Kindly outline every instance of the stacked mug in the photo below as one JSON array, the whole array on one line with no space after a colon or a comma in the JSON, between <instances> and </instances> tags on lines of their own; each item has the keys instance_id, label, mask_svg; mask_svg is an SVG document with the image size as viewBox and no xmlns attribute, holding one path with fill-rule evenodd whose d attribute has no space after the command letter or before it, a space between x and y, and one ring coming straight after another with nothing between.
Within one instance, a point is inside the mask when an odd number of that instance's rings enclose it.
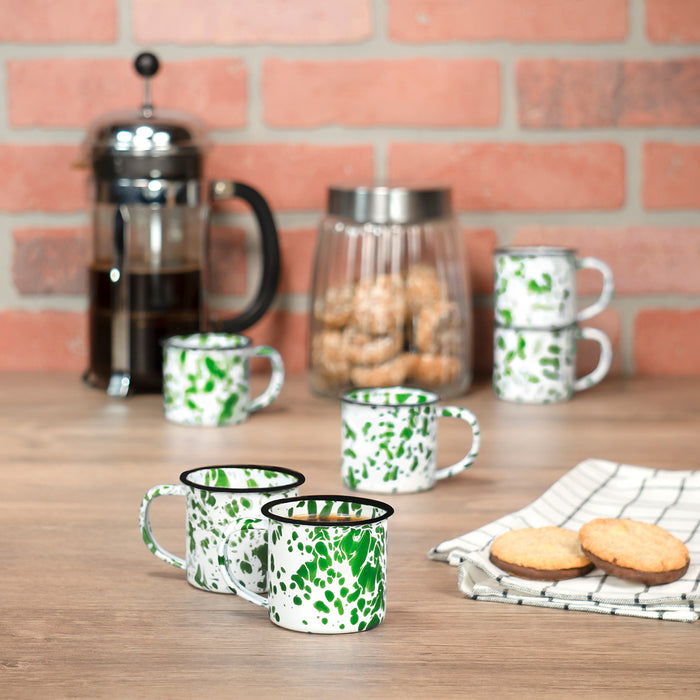
<instances>
[{"instance_id":1,"label":"stacked mug","mask_svg":"<svg viewBox=\"0 0 700 700\"><path fill-rule=\"evenodd\" d=\"M497 249L494 253L494 307L495 317L493 373L493 389L498 397L507 401L542 404L569 400L575 392L597 385L608 374L612 359L612 348L609 338L599 329L579 326L579 322L592 318L609 305L614 293L612 272L607 264L593 257L577 257L576 250L555 246L513 246ZM576 272L584 268L597 270L603 277L603 288L595 302L581 310L577 309ZM580 378L576 377L577 344L582 339L592 340L600 344L600 358L594 370Z\"/></svg>"}]
</instances>

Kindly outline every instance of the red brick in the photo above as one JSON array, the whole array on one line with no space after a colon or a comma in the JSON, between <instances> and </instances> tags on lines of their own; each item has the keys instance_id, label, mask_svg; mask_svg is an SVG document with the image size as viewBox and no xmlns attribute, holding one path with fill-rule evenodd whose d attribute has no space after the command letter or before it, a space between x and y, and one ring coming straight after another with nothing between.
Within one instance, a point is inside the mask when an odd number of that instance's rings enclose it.
<instances>
[{"instance_id":1,"label":"red brick","mask_svg":"<svg viewBox=\"0 0 700 700\"><path fill-rule=\"evenodd\" d=\"M0 4L0 41L5 42L40 43L62 43L79 42L102 43L115 42L117 35L117 0L54 0L3 0Z\"/></svg>"},{"instance_id":2,"label":"red brick","mask_svg":"<svg viewBox=\"0 0 700 700\"><path fill-rule=\"evenodd\" d=\"M36 312L11 310L0 312L0 327L4 330L0 335L0 371L55 370L82 372L87 367L87 315L82 313L54 311L47 310Z\"/></svg>"},{"instance_id":3,"label":"red brick","mask_svg":"<svg viewBox=\"0 0 700 700\"><path fill-rule=\"evenodd\" d=\"M669 309L642 309L636 316L634 326L634 359L636 375L700 376L700 354L698 350L700 343L700 309L685 310Z\"/></svg>"},{"instance_id":4,"label":"red brick","mask_svg":"<svg viewBox=\"0 0 700 700\"><path fill-rule=\"evenodd\" d=\"M113 110L136 110L142 103L142 80L134 70L132 60L102 59L53 58L47 59L8 62L8 86L10 123L15 126L85 126L98 116ZM152 83L152 99L157 108L182 110L200 117L209 127L228 128L244 126L246 122L247 70L242 60L225 58L173 62L165 61Z\"/></svg>"},{"instance_id":5,"label":"red brick","mask_svg":"<svg viewBox=\"0 0 700 700\"><path fill-rule=\"evenodd\" d=\"M449 182L454 188L457 209L479 211L524 211L617 209L623 204L625 196L624 154L621 146L613 143L586 142L578 144L468 143L396 143L389 147L389 170L391 178L402 179L419 178L426 181Z\"/></svg>"},{"instance_id":6,"label":"red brick","mask_svg":"<svg viewBox=\"0 0 700 700\"><path fill-rule=\"evenodd\" d=\"M627 36L627 0L389 0L388 31L391 38L401 41L428 42L459 40L501 40L547 42L555 41L588 42L621 41Z\"/></svg>"},{"instance_id":7,"label":"red brick","mask_svg":"<svg viewBox=\"0 0 700 700\"><path fill-rule=\"evenodd\" d=\"M300 229L280 229L279 237L281 261L278 294L309 293L311 288L311 278L312 274L317 230L313 228L302 228Z\"/></svg>"},{"instance_id":8,"label":"red brick","mask_svg":"<svg viewBox=\"0 0 700 700\"><path fill-rule=\"evenodd\" d=\"M695 0L646 0L646 33L650 41L661 43L687 43L700 41L700 4Z\"/></svg>"},{"instance_id":9,"label":"red brick","mask_svg":"<svg viewBox=\"0 0 700 700\"><path fill-rule=\"evenodd\" d=\"M276 310L271 310L254 326L244 333L252 338L256 345L269 345L277 349L282 356L287 374L292 374L306 371L307 355L308 319L307 314ZM269 364L261 361L254 366L255 371L269 371Z\"/></svg>"},{"instance_id":10,"label":"red brick","mask_svg":"<svg viewBox=\"0 0 700 700\"><path fill-rule=\"evenodd\" d=\"M224 226L212 226L210 231L208 256L208 282L209 290L212 294L227 295L245 295L247 291L247 262L248 254L246 243L246 233L244 229Z\"/></svg>"},{"instance_id":11,"label":"red brick","mask_svg":"<svg viewBox=\"0 0 700 700\"><path fill-rule=\"evenodd\" d=\"M691 59L660 61L604 61L523 59L517 65L517 82L519 121L522 126L533 128L579 128L617 126L692 126L700 124L700 102L696 97L700 84L700 59Z\"/></svg>"},{"instance_id":12,"label":"red brick","mask_svg":"<svg viewBox=\"0 0 700 700\"><path fill-rule=\"evenodd\" d=\"M84 228L21 228L13 231L14 244L13 267L13 279L16 287L20 294L28 295L39 294L85 294L87 287L87 277L86 272L90 257L90 232Z\"/></svg>"},{"instance_id":13,"label":"red brick","mask_svg":"<svg viewBox=\"0 0 700 700\"><path fill-rule=\"evenodd\" d=\"M210 177L222 179L227 178L246 183L258 189L268 202L274 212L281 210L325 210L328 185L340 182L373 180L373 147L368 145L327 145L305 144L267 143L263 144L218 144L212 150L207 163L207 171ZM222 203L217 203L217 207L226 208Z\"/></svg>"},{"instance_id":14,"label":"red brick","mask_svg":"<svg viewBox=\"0 0 700 700\"><path fill-rule=\"evenodd\" d=\"M70 145L5 143L0 145L0 211L17 212L28 210L58 212L75 211L87 207L86 172L76 166L79 156L79 147Z\"/></svg>"},{"instance_id":15,"label":"red brick","mask_svg":"<svg viewBox=\"0 0 700 700\"><path fill-rule=\"evenodd\" d=\"M498 126L500 109L499 66L496 60L414 58L402 60L285 61L278 59L268 59L264 65L263 88L266 122L274 126L305 127L333 124L357 126L387 125L462 126Z\"/></svg>"},{"instance_id":16,"label":"red brick","mask_svg":"<svg viewBox=\"0 0 700 700\"><path fill-rule=\"evenodd\" d=\"M465 229L463 232L467 258L467 269L469 273L472 294L488 294L493 292L493 252L497 245L497 237L494 229L482 228L480 229Z\"/></svg>"},{"instance_id":17,"label":"red brick","mask_svg":"<svg viewBox=\"0 0 700 700\"><path fill-rule=\"evenodd\" d=\"M515 245L559 245L577 249L579 257L590 256L601 259L611 267L614 278L616 295L635 295L672 293L689 294L700 294L700 277L697 273L697 265L700 258L700 228L680 227L649 227L602 228L579 226L556 227L528 226L519 229L513 239ZM596 295L601 289L600 273L583 271L578 275L578 293L584 295Z\"/></svg>"},{"instance_id":18,"label":"red brick","mask_svg":"<svg viewBox=\"0 0 700 700\"><path fill-rule=\"evenodd\" d=\"M222 44L227 46L245 44L323 44L356 42L370 39L372 28L370 0L297 0L258 0L253 6L246 2L227 0L208 0L205 7L200 0L133 0L131 8L133 33L136 41L144 44L163 43L200 44L205 45Z\"/></svg>"},{"instance_id":19,"label":"red brick","mask_svg":"<svg viewBox=\"0 0 700 700\"><path fill-rule=\"evenodd\" d=\"M700 145L677 144L653 142L644 144L643 155L643 201L645 206L650 209L696 208L700 207L700 189L697 185L700 180Z\"/></svg>"}]
</instances>

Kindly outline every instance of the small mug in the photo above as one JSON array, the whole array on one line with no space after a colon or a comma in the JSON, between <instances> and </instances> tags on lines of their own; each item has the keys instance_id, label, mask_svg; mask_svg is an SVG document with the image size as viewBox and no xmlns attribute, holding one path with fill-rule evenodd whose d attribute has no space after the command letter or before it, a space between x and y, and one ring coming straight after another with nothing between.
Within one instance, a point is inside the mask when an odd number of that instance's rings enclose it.
<instances>
[{"instance_id":1,"label":"small mug","mask_svg":"<svg viewBox=\"0 0 700 700\"><path fill-rule=\"evenodd\" d=\"M575 250L553 246L512 246L498 249L494 253L494 302L496 322L501 326L516 327L555 328L563 327L592 318L608 306L614 295L613 273L607 264L593 257L578 258ZM600 295L595 302L581 310L577 310L576 272L582 269L594 269L600 272L603 278L603 287Z\"/></svg>"},{"instance_id":2,"label":"small mug","mask_svg":"<svg viewBox=\"0 0 700 700\"><path fill-rule=\"evenodd\" d=\"M478 455L480 444L480 431L477 419L472 412L463 407L438 405L439 395L422 389L397 386L353 389L341 395L341 473L343 484L352 490L380 493L414 493L430 489L436 481L456 475L471 465ZM442 469L437 470L437 422L440 417L458 418L468 423L472 432L469 451L462 460Z\"/></svg>"},{"instance_id":3,"label":"small mug","mask_svg":"<svg viewBox=\"0 0 700 700\"><path fill-rule=\"evenodd\" d=\"M575 392L589 388L599 383L608 373L612 360L612 347L608 336L597 328L580 328L575 324L561 329L523 329L496 327L494 332L493 387L495 394L500 398L508 401L541 404L569 400ZM583 339L589 339L599 343L601 350L598 364L592 372L580 378L576 378L577 342Z\"/></svg>"},{"instance_id":4,"label":"small mug","mask_svg":"<svg viewBox=\"0 0 700 700\"><path fill-rule=\"evenodd\" d=\"M183 425L216 426L241 424L253 413L271 404L280 394L285 378L284 364L278 351L269 346L252 346L252 341L246 336L227 333L199 333L190 335L170 337L164 341L163 396L164 413L167 420ZM270 360L272 369L270 382L262 394L250 400L250 361L251 357L264 357Z\"/></svg>"},{"instance_id":5,"label":"small mug","mask_svg":"<svg viewBox=\"0 0 700 700\"><path fill-rule=\"evenodd\" d=\"M219 546L222 578L243 598L268 610L269 618L274 624L295 631L326 634L349 633L368 630L380 624L385 619L386 607L387 520L393 513L393 507L381 502L357 497L325 495L274 500L263 506L262 513L267 518L269 595L265 597L246 588L230 574L227 540L244 527L263 527L262 521L239 521L228 526Z\"/></svg>"},{"instance_id":6,"label":"small mug","mask_svg":"<svg viewBox=\"0 0 700 700\"><path fill-rule=\"evenodd\" d=\"M304 483L305 477L298 472L275 466L227 465L201 467L185 471L180 476L181 484L164 484L152 487L143 498L140 509L140 526L144 543L155 556L173 566L185 569L188 583L197 588L213 592L232 593L231 588L222 580L218 559L218 548L222 533L230 523L241 518L260 518L263 504L275 498L298 495L298 487ZM152 532L149 515L152 501L161 496L185 496L187 532L185 559L170 553L159 544ZM235 552L235 567L239 578L249 587L261 591L266 590L266 544L257 533L242 533Z\"/></svg>"}]
</instances>

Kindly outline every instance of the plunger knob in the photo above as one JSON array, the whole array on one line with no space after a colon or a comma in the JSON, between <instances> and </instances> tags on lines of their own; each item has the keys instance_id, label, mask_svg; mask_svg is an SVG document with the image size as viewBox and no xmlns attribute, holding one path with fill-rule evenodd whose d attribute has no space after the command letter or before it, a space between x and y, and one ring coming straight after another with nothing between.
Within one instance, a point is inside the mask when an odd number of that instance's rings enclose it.
<instances>
[{"instance_id":1,"label":"plunger knob","mask_svg":"<svg viewBox=\"0 0 700 700\"><path fill-rule=\"evenodd\" d=\"M134 63L136 71L145 78L149 78L156 74L159 69L160 65L158 58L153 53L147 52L141 52L136 58Z\"/></svg>"}]
</instances>

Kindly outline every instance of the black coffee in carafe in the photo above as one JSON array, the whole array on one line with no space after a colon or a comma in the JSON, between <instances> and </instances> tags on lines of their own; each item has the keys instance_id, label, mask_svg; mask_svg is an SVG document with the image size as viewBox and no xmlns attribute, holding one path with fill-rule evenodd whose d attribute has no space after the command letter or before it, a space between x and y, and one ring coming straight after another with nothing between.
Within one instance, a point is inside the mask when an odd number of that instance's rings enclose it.
<instances>
[{"instance_id":1,"label":"black coffee in carafe","mask_svg":"<svg viewBox=\"0 0 700 700\"><path fill-rule=\"evenodd\" d=\"M131 381L143 392L160 392L162 385L162 343L168 336L195 333L200 330L201 296L201 271L195 267L167 269L154 272L130 270L128 282L131 302L127 318L129 342L129 362ZM119 327L114 318L115 309L114 288L109 269L92 265L89 269L89 292L93 302L89 312L90 338L90 355L94 359L91 368L96 383L108 387L112 374L112 346L117 340L114 335Z\"/></svg>"},{"instance_id":2,"label":"black coffee in carafe","mask_svg":"<svg viewBox=\"0 0 700 700\"><path fill-rule=\"evenodd\" d=\"M89 268L89 336L90 366L84 377L89 384L106 389L110 395L123 397L135 392L160 392L162 388L162 343L168 337L211 329L238 333L258 321L273 301L279 275L279 247L273 215L263 197L251 186L229 181L203 182L202 177L206 132L192 117L172 111L153 110L150 100L150 79L160 67L155 56L144 52L136 58L136 70L144 79L144 103L138 111L113 113L95 121L89 132L85 158L91 165L94 196L93 221L93 258ZM205 287L208 225L210 202L237 197L247 201L257 222L261 240L262 266L259 287L248 306L237 316L211 325L206 318Z\"/></svg>"}]
</instances>

